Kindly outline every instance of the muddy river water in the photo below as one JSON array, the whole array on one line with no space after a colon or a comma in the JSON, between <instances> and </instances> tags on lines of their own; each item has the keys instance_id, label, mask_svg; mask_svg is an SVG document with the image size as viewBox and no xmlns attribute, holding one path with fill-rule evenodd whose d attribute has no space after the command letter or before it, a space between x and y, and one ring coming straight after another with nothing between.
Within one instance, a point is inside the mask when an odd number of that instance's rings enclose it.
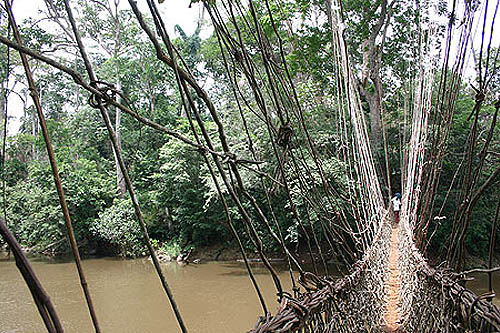
<instances>
[{"instance_id":1,"label":"muddy river water","mask_svg":"<svg viewBox=\"0 0 500 333\"><path fill-rule=\"evenodd\" d=\"M189 332L223 333L244 332L253 327L262 311L243 264L238 262L210 262L196 265L179 266L175 263L163 265L167 277ZM102 330L107 333L146 332L179 332L174 316L151 263L147 259L121 260L109 258L83 260L84 267ZM53 262L45 261L32 261L34 268L47 292L51 297L61 319L66 332L93 332L91 322L78 281L75 265L71 262ZM0 333L27 332L44 332L45 330L30 294L13 261L0 261ZM254 269L269 308L275 313L277 307L274 288L270 277L261 265L255 263ZM479 279L470 285L480 292L486 291L487 279ZM281 271L280 275L285 289L291 289L287 271ZM497 294L500 292L500 274L495 277ZM497 297L496 304L500 303Z\"/></svg>"},{"instance_id":2,"label":"muddy river water","mask_svg":"<svg viewBox=\"0 0 500 333\"><path fill-rule=\"evenodd\" d=\"M243 332L253 327L261 310L260 306L243 264L236 262L213 262L180 266L174 262L163 265L167 278L189 332ZM169 304L152 265L147 259L123 260L108 258L84 260L83 264L101 326L103 332L178 332L179 330ZM43 285L50 296L62 321L66 332L93 332L91 322L79 284L75 266L72 262L58 262L34 261L33 266ZM44 328L31 296L14 263L2 261L0 265L0 332L45 332ZM273 311L276 306L274 288L270 277L262 266L255 264L254 268L257 279L269 306ZM290 289L290 284L286 272L280 272L285 288Z\"/></svg>"}]
</instances>

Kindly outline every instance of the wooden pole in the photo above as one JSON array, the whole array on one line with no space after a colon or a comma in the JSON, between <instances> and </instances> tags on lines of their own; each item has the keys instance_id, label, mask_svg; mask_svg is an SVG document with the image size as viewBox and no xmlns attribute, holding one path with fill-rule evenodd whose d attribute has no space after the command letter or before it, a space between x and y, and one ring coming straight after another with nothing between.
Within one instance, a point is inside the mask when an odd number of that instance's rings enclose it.
<instances>
[{"instance_id":1,"label":"wooden pole","mask_svg":"<svg viewBox=\"0 0 500 333\"><path fill-rule=\"evenodd\" d=\"M122 172L124 179L127 188L143 235L154 266L163 288L166 293L180 328L183 333L187 333L187 329L184 323L172 292L162 271L158 258L150 240L146 225L137 199L133 185L129 176L128 171L119 148L117 137L110 120L107 111L100 98L96 96L97 106L105 123L116 157ZM82 57L84 61L85 67L91 81L91 85L97 89L97 78L93 70L87 53L84 46L79 32L68 0L64 0L66 11Z\"/></svg>"},{"instance_id":2,"label":"wooden pole","mask_svg":"<svg viewBox=\"0 0 500 333\"><path fill-rule=\"evenodd\" d=\"M70 243L81 284L93 324L96 332L100 332L98 321L96 316L91 297L83 270L78 248L74 234L72 224L63 189L61 180L59 175L54 151L51 142L42 108L35 84L27 58L24 53L19 52L26 75L31 96L35 105L46 147L48 156L61 206ZM8 0L4 0L15 38L18 44L22 45L22 41Z\"/></svg>"}]
</instances>

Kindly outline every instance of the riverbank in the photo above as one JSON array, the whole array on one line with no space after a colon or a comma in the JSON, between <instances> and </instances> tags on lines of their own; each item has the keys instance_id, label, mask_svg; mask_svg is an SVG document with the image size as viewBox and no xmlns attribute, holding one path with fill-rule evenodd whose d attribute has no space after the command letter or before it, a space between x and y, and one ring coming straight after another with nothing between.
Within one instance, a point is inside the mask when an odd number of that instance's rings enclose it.
<instances>
[{"instance_id":1,"label":"riverbank","mask_svg":"<svg viewBox=\"0 0 500 333\"><path fill-rule=\"evenodd\" d=\"M219 261L223 262L228 261L234 261L243 262L243 258L240 251L237 247L230 245L217 244L213 245L194 248L189 255L187 262L206 262ZM36 258L42 260L57 260L71 257L70 253L61 254L45 253L41 253L32 248L23 247L23 251L31 258ZM100 253L94 248L89 248L87 243L79 249L82 258L121 258L109 253ZM466 254L466 270L477 268L483 268L487 266L487 259L469 254ZM311 264L311 256L305 248L299 248L295 254L300 263ZM161 262L170 262L177 261L179 253L168 253L158 250L157 253ZM285 254L278 252L267 252L266 254L271 262L285 263L287 260ZM247 251L246 254L249 262L261 262L259 254L253 251ZM433 266L439 264L436 254L428 253L429 263ZM324 258L328 264L335 265L341 265L341 263L330 255ZM493 260L493 267L500 266L500 253L495 253ZM6 258L8 252L5 244L0 250L0 260ZM321 260L319 253L313 253L314 260L319 263ZM145 254L136 258L146 257L150 257L146 252ZM190 251L182 251L185 255Z\"/></svg>"},{"instance_id":2,"label":"riverbank","mask_svg":"<svg viewBox=\"0 0 500 333\"><path fill-rule=\"evenodd\" d=\"M197 247L197 248L183 250L179 249L172 251L166 251L159 247L157 253L159 260L163 262L168 262L177 261L179 254L188 255L187 262L238 261L243 263L243 257L238 247L231 244L213 244L215 245ZM115 255L110 251L102 250L102 248L89 246L89 242L80 247L80 254L82 258L124 258ZM41 252L35 247L30 248L26 247L22 247L23 251L30 257L35 258L47 258L47 260L57 260L63 258L72 257L70 252L65 253ZM305 247L299 247L298 252L294 253L295 256L300 263L311 264L311 256ZM271 262L287 262L286 254L276 251L267 251L266 255ZM246 255L249 262L260 262L261 260L257 251L246 250ZM340 262L331 256L324 256L325 259L328 264L340 265ZM0 260L8 253L7 247L0 247ZM319 263L321 260L319 253L313 253L314 260ZM142 255L134 258L146 258L151 257L145 251Z\"/></svg>"}]
</instances>

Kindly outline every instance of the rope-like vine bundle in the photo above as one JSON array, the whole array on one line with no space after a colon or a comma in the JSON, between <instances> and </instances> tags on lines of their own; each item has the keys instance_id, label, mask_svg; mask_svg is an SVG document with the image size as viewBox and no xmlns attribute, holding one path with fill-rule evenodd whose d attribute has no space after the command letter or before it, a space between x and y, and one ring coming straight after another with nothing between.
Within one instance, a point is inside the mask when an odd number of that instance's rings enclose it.
<instances>
[{"instance_id":1,"label":"rope-like vine bundle","mask_svg":"<svg viewBox=\"0 0 500 333\"><path fill-rule=\"evenodd\" d=\"M249 333L282 332L382 332L384 301L384 288L385 268L389 252L389 247L391 239L391 230L390 215L386 214L380 230L374 240L373 244L360 261L355 264L352 273L336 280L329 278L315 279L316 290L301 294L298 298L286 297L281 303L278 313L273 316L261 317L255 328Z\"/></svg>"},{"instance_id":2,"label":"rope-like vine bundle","mask_svg":"<svg viewBox=\"0 0 500 333\"><path fill-rule=\"evenodd\" d=\"M401 222L399 237L400 250L401 292L402 326L405 332L500 332L500 309L488 300L489 295L477 295L465 287L463 281L459 280L451 272L430 267L427 262L413 242L409 225L405 220Z\"/></svg>"}]
</instances>

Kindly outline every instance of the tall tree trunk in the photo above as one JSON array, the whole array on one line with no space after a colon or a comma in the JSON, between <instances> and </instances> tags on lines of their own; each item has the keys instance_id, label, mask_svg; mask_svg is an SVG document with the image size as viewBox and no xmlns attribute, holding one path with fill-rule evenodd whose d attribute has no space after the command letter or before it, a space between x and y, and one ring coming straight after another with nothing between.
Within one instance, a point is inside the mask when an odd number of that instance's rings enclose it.
<instances>
[{"instance_id":1,"label":"tall tree trunk","mask_svg":"<svg viewBox=\"0 0 500 333\"><path fill-rule=\"evenodd\" d=\"M120 0L114 0L114 14L112 14L114 22L115 28L114 43L113 56L115 60L117 60L121 46L120 36L121 38L120 24L120 20L118 8ZM123 173L118 160L116 151L114 151L114 155L116 171L116 176L118 193L120 197L124 195L126 191L126 185ZM121 112L120 108L116 107L115 110L115 129L117 144L117 148L120 154L122 150L121 141L121 133L120 129L121 123ZM115 74L116 76L116 88L119 92L123 89L120 81L119 73L119 69L117 65ZM117 102L121 104L121 97L118 93L116 97Z\"/></svg>"},{"instance_id":2,"label":"tall tree trunk","mask_svg":"<svg viewBox=\"0 0 500 333\"><path fill-rule=\"evenodd\" d=\"M372 146L376 152L381 148L382 137L381 122L381 102L382 96L379 94L382 90L382 84L378 75L373 75L374 80L373 81L376 87L375 91L372 93L369 92L366 86L368 82L364 79L359 86L361 94L364 98L368 104L369 108L370 122L370 138L372 142Z\"/></svg>"},{"instance_id":3,"label":"tall tree trunk","mask_svg":"<svg viewBox=\"0 0 500 333\"><path fill-rule=\"evenodd\" d=\"M32 124L31 133L34 139L36 137L37 133L37 128L38 126L36 112L33 108L32 115ZM36 153L35 140L33 140L31 144L31 158L34 159L36 158Z\"/></svg>"},{"instance_id":4,"label":"tall tree trunk","mask_svg":"<svg viewBox=\"0 0 500 333\"><path fill-rule=\"evenodd\" d=\"M118 160L116 151L113 150L114 154L116 173L117 185L118 193L120 197L126 192L126 186L124 177ZM121 154L121 136L120 132L121 118L121 110L118 108L116 108L115 115L115 129L118 149ZM121 88L121 84L118 80L116 87L120 92ZM117 94L117 102L121 104L121 97Z\"/></svg>"},{"instance_id":5,"label":"tall tree trunk","mask_svg":"<svg viewBox=\"0 0 500 333\"><path fill-rule=\"evenodd\" d=\"M0 91L0 122L1 126L0 131L0 138L3 138L4 134L4 121L6 121L6 116L5 118L6 110L6 93L5 93L7 88L3 86L3 83L2 83Z\"/></svg>"},{"instance_id":6,"label":"tall tree trunk","mask_svg":"<svg viewBox=\"0 0 500 333\"><path fill-rule=\"evenodd\" d=\"M380 69L382 61L382 52L392 12L392 7L396 1L394 0L389 4L387 0L382 0L380 4L374 10L375 13L380 5L380 16L369 36L365 39L361 45L363 56L363 60L361 78L358 82L358 88L361 95L366 101L369 107L370 121L370 137L376 160L381 178L385 179L385 183L390 194L390 183L387 157L387 152L383 138L381 116L383 109L382 101L383 97L383 84L380 75ZM385 164L380 153L384 148L385 156ZM377 42L379 36L381 41ZM385 174L382 169L386 169Z\"/></svg>"}]
</instances>

